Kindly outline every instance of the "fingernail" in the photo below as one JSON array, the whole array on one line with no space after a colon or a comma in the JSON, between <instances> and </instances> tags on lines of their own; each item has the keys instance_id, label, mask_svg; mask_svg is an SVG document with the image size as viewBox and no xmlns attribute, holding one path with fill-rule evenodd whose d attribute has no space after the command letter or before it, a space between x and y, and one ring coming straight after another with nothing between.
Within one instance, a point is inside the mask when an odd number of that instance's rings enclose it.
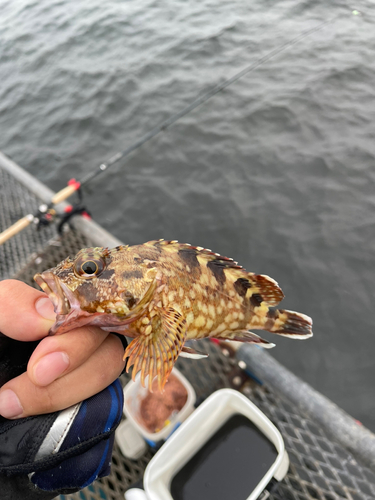
<instances>
[{"instance_id":1,"label":"fingernail","mask_svg":"<svg viewBox=\"0 0 375 500\"><path fill-rule=\"evenodd\" d=\"M35 307L40 316L48 320L55 320L56 318L56 314L55 314L53 305L50 299L46 297L41 297L43 298L38 299L35 304Z\"/></svg>"},{"instance_id":2,"label":"fingernail","mask_svg":"<svg viewBox=\"0 0 375 500\"><path fill-rule=\"evenodd\" d=\"M43 357L36 365L33 370L35 381L38 385L44 386L48 385L52 382L64 372L68 367L70 363L69 357L66 353L62 352L54 352L56 353L51 353Z\"/></svg>"},{"instance_id":3,"label":"fingernail","mask_svg":"<svg viewBox=\"0 0 375 500\"><path fill-rule=\"evenodd\" d=\"M18 417L22 415L23 409L21 404L16 394L12 390L8 389L0 393L0 414L5 418L9 419Z\"/></svg>"}]
</instances>

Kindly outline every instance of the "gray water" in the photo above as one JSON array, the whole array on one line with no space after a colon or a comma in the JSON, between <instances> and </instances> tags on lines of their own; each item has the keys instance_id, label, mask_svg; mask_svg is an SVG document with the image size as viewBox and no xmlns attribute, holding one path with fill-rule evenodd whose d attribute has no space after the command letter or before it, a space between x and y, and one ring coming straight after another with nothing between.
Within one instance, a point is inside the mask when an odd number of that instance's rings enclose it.
<instances>
[{"instance_id":1,"label":"gray water","mask_svg":"<svg viewBox=\"0 0 375 500\"><path fill-rule=\"evenodd\" d=\"M157 238L174 239L206 247L235 259L250 271L268 274L278 281L286 294L283 306L313 316L315 338L302 342L278 337L272 355L375 432L375 334L374 329L375 261L375 89L375 15L370 1L356 3L283 0L278 1L168 0L85 0L0 0L0 149L57 192L72 177L80 177L132 143L157 124L215 85L307 30L328 20L332 22L278 54L142 147L92 183L84 198L95 220L125 242L134 244Z\"/></svg>"}]
</instances>

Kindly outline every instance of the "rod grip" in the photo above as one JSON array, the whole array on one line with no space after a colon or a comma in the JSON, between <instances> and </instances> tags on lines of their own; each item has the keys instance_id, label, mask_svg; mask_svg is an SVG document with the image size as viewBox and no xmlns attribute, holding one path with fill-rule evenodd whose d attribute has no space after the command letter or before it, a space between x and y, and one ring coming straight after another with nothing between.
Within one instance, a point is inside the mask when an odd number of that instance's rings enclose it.
<instances>
[{"instance_id":1,"label":"rod grip","mask_svg":"<svg viewBox=\"0 0 375 500\"><path fill-rule=\"evenodd\" d=\"M51 200L53 204L57 204L63 201L68 198L77 190L77 186L75 182L74 184L69 185L64 188L55 194Z\"/></svg>"},{"instance_id":2,"label":"rod grip","mask_svg":"<svg viewBox=\"0 0 375 500\"><path fill-rule=\"evenodd\" d=\"M1 233L0 234L0 245L2 245L6 241L24 229L33 221L34 217L31 213L21 219L5 230Z\"/></svg>"}]
</instances>

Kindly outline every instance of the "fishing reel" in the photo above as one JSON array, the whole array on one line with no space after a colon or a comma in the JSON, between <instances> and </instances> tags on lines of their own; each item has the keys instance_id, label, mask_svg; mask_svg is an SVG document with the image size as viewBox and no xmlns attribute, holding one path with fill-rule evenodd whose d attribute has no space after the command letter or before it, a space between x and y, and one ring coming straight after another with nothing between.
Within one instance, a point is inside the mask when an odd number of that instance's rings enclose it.
<instances>
[{"instance_id":1,"label":"fishing reel","mask_svg":"<svg viewBox=\"0 0 375 500\"><path fill-rule=\"evenodd\" d=\"M57 227L58 234L61 235L65 224L69 224L71 218L76 215L80 215L89 219L91 219L91 215L83 204L83 196L82 191L80 188L80 184L72 178L68 183L68 188L72 187L78 196L78 201L75 203L65 207L63 214L59 214L53 207L55 203L45 204L41 204L38 208L33 220L36 225L38 230L43 227L45 227L56 221L56 219L61 219Z\"/></svg>"},{"instance_id":2,"label":"fishing reel","mask_svg":"<svg viewBox=\"0 0 375 500\"><path fill-rule=\"evenodd\" d=\"M38 231L39 230L43 227L47 226L51 223L56 219L57 213L55 209L53 207L46 204L43 204L38 207L38 210L34 217L33 221L36 225Z\"/></svg>"},{"instance_id":3,"label":"fishing reel","mask_svg":"<svg viewBox=\"0 0 375 500\"><path fill-rule=\"evenodd\" d=\"M83 194L81 188L81 183L74 180L76 179L72 179L68 182L68 186L72 185L74 187L78 197L78 201L72 205L68 205L64 210L64 214L59 216L60 217L60 221L57 228L59 236L63 231L64 225L69 223L72 217L76 215L80 215L88 219L91 219L91 215L83 204Z\"/></svg>"},{"instance_id":4,"label":"fishing reel","mask_svg":"<svg viewBox=\"0 0 375 500\"><path fill-rule=\"evenodd\" d=\"M91 219L91 215L87 209L81 204L77 203L78 204L67 206L64 211L64 215L59 216L61 219L57 228L59 236L63 233L63 229L65 224L69 224L71 218L76 215L80 215L88 219Z\"/></svg>"}]
</instances>

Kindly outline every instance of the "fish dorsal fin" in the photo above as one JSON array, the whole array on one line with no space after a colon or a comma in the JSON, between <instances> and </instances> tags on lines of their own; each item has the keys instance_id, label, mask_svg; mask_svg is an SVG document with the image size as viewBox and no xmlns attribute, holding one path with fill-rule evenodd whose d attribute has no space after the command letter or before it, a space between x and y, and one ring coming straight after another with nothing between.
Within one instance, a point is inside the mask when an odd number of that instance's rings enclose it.
<instances>
[{"instance_id":1,"label":"fish dorsal fin","mask_svg":"<svg viewBox=\"0 0 375 500\"><path fill-rule=\"evenodd\" d=\"M259 305L263 302L268 306L277 306L284 297L285 296L275 280L265 275L259 275L251 273L247 273L247 276L236 279L233 284L236 291L239 295L248 297L255 306Z\"/></svg>"},{"instance_id":2,"label":"fish dorsal fin","mask_svg":"<svg viewBox=\"0 0 375 500\"><path fill-rule=\"evenodd\" d=\"M162 239L158 240L153 240L146 243L143 245L146 246L166 249L168 250L178 252L182 250L189 250L194 251L200 255L212 256L212 258L219 258L229 262L232 262L236 267L241 268L233 259L227 257L221 256L217 253L212 252L212 250L208 249L198 246L194 246L187 243L181 243L176 240L167 240Z\"/></svg>"},{"instance_id":3,"label":"fish dorsal fin","mask_svg":"<svg viewBox=\"0 0 375 500\"><path fill-rule=\"evenodd\" d=\"M157 376L159 390L162 391L176 361L185 341L187 325L185 317L172 307L154 308L156 313L150 320L149 324L145 324L142 331L130 344L125 351L124 358L128 357L127 372L133 364L132 377L134 381L137 372L141 371L141 383L145 388L145 380L148 375L148 388L152 393L152 387L153 379Z\"/></svg>"},{"instance_id":4,"label":"fish dorsal fin","mask_svg":"<svg viewBox=\"0 0 375 500\"><path fill-rule=\"evenodd\" d=\"M235 291L240 298L251 298L254 305L259 305L263 302L269 306L277 306L284 297L283 293L276 281L265 275L248 272L234 260L211 251L202 247L179 243L175 240L155 240L146 243L146 246L151 246L179 256L189 267L193 275L201 272L206 269L216 278L216 282L219 287L223 287L227 281L232 283Z\"/></svg>"}]
</instances>

